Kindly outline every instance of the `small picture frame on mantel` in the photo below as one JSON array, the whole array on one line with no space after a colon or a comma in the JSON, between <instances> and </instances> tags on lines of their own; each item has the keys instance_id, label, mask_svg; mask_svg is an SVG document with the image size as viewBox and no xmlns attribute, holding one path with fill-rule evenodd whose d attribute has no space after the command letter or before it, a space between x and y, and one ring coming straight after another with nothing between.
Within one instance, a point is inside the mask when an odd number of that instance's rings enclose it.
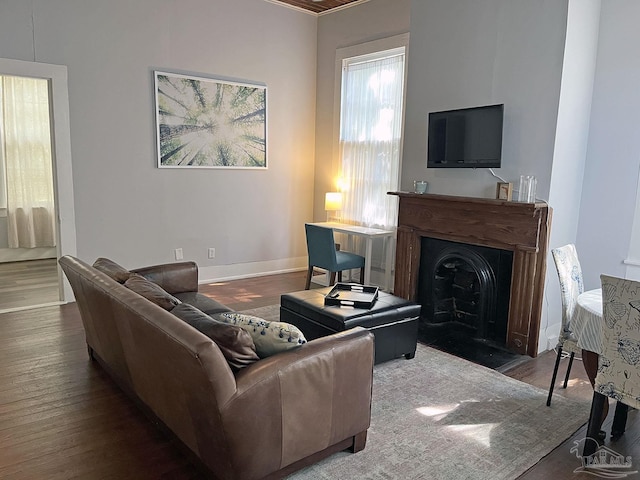
<instances>
[{"instance_id":1,"label":"small picture frame on mantel","mask_svg":"<svg viewBox=\"0 0 640 480\"><path fill-rule=\"evenodd\" d=\"M511 201L513 194L513 184L510 182L498 182L496 189L496 199L503 200Z\"/></svg>"}]
</instances>

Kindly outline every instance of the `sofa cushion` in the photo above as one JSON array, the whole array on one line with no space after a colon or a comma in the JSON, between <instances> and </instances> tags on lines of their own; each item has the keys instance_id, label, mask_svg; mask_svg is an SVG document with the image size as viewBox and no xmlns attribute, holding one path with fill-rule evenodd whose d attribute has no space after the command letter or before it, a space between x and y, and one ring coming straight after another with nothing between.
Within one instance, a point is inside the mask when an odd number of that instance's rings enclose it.
<instances>
[{"instance_id":1,"label":"sofa cushion","mask_svg":"<svg viewBox=\"0 0 640 480\"><path fill-rule=\"evenodd\" d=\"M138 274L132 274L123 285L166 310L170 310L182 302L167 292L158 285L150 281Z\"/></svg>"},{"instance_id":2,"label":"sofa cushion","mask_svg":"<svg viewBox=\"0 0 640 480\"><path fill-rule=\"evenodd\" d=\"M250 315L233 312L224 312L214 316L215 319L241 327L250 333L256 348L256 352L260 358L264 358L274 354L294 348L295 348L307 342L303 334L296 326L282 322L272 322Z\"/></svg>"},{"instance_id":3,"label":"sofa cushion","mask_svg":"<svg viewBox=\"0 0 640 480\"><path fill-rule=\"evenodd\" d=\"M232 311L231 309L211 298L197 292L183 292L181 293L176 293L173 295L181 301L181 302L190 304L206 314L211 315L217 313Z\"/></svg>"},{"instance_id":4,"label":"sofa cushion","mask_svg":"<svg viewBox=\"0 0 640 480\"><path fill-rule=\"evenodd\" d=\"M94 262L93 267L100 271L119 283L123 283L127 281L131 274L128 270L109 259L101 257Z\"/></svg>"},{"instance_id":5,"label":"sofa cushion","mask_svg":"<svg viewBox=\"0 0 640 480\"><path fill-rule=\"evenodd\" d=\"M247 331L237 326L218 321L188 303L183 303L173 308L171 312L179 318L195 328L215 342L220 349L229 364L234 370L238 370L247 366L259 360L252 337Z\"/></svg>"}]
</instances>

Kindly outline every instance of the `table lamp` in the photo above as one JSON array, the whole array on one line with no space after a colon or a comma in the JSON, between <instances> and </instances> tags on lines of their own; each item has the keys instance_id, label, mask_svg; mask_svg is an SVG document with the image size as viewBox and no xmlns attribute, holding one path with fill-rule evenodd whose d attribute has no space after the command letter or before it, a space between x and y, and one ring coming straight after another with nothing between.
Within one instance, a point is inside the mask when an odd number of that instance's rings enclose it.
<instances>
[{"instance_id":1,"label":"table lamp","mask_svg":"<svg viewBox=\"0 0 640 480\"><path fill-rule=\"evenodd\" d=\"M340 211L342 208L342 193L338 192L327 192L325 195L325 209L327 212L327 221L331 220L330 219L330 212Z\"/></svg>"}]
</instances>

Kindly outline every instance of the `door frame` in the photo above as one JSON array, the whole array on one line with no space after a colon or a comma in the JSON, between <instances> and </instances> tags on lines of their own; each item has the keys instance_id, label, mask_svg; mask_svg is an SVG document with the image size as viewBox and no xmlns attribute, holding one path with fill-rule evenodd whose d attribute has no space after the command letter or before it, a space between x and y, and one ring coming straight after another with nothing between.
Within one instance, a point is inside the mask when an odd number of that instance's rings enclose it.
<instances>
[{"instance_id":1,"label":"door frame","mask_svg":"<svg viewBox=\"0 0 640 480\"><path fill-rule=\"evenodd\" d=\"M49 80L52 139L53 177L57 224L57 258L66 255L76 255L76 235L72 167L67 66L0 58L0 75L9 75L40 78ZM74 297L69 284L58 265L58 284L60 288L60 301L65 302L73 301Z\"/></svg>"}]
</instances>

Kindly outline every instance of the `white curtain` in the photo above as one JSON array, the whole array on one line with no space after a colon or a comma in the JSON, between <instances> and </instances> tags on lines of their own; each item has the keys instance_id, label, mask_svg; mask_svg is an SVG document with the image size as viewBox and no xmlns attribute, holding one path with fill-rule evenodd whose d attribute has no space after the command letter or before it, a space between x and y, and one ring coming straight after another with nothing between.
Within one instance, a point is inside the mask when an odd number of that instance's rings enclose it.
<instances>
[{"instance_id":1,"label":"white curtain","mask_svg":"<svg viewBox=\"0 0 640 480\"><path fill-rule=\"evenodd\" d=\"M2 134L2 145L1 152L5 166L9 247L16 248L55 247L55 219L54 196L52 178L52 156L49 115L49 89L47 80L21 77L2 76L0 87Z\"/></svg>"},{"instance_id":2,"label":"white curtain","mask_svg":"<svg viewBox=\"0 0 640 480\"><path fill-rule=\"evenodd\" d=\"M389 227L395 226L397 221L397 197L386 194L390 191L397 191L399 184L400 154L404 77L404 48L398 54L396 50L391 54L383 52L376 58L356 58L345 60L343 67L340 136L341 174L343 183L343 206L342 215L346 221L368 226Z\"/></svg>"}]
</instances>

